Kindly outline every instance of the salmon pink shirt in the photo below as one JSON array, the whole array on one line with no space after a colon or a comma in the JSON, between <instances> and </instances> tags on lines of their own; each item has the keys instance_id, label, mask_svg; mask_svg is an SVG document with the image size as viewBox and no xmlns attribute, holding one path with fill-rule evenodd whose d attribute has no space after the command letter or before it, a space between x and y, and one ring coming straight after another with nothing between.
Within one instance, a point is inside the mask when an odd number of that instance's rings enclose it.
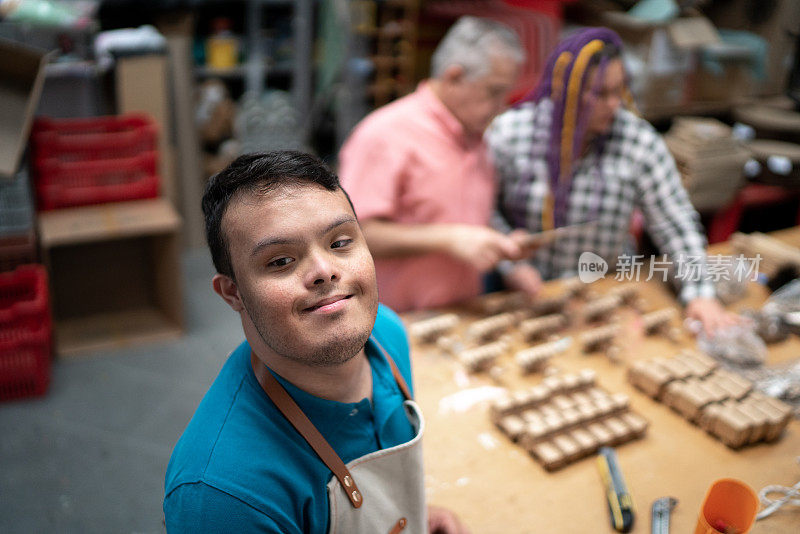
<instances>
[{"instance_id":1,"label":"salmon pink shirt","mask_svg":"<svg viewBox=\"0 0 800 534\"><path fill-rule=\"evenodd\" d=\"M404 224L457 223L488 226L495 199L494 170L483 138L468 135L459 121L441 102L427 83L422 82L415 92L374 111L357 125L339 154L339 173L342 185L350 196L360 220L381 219ZM404 311L449 305L478 295L482 288L481 274L469 265L444 253L375 260L380 300L397 311Z\"/></svg>"}]
</instances>

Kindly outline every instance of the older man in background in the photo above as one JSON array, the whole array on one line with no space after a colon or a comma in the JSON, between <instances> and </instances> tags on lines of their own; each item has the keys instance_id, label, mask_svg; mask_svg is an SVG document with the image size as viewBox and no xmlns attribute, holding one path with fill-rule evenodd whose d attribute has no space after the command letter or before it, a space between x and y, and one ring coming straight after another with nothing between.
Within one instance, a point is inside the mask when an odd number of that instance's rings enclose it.
<instances>
[{"instance_id":1,"label":"older man in background","mask_svg":"<svg viewBox=\"0 0 800 534\"><path fill-rule=\"evenodd\" d=\"M495 116L503 110L524 58L517 35L501 23L473 17L463 17L449 30L432 57L431 79L422 82L415 92L371 113L355 128L339 154L339 175L351 197L375 261L381 301L399 311L450 305L478 295L482 289L482 274L494 268L500 260L518 258L523 252L514 236L507 236L488 227L496 196L495 175L482 134ZM532 270L529 278L517 276L513 287L535 293L541 281Z\"/></svg>"}]
</instances>

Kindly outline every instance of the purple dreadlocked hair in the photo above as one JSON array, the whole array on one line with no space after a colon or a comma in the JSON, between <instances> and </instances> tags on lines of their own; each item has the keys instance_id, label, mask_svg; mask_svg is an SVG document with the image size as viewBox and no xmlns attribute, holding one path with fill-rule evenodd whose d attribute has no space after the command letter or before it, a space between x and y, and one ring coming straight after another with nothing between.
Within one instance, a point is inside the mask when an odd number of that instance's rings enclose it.
<instances>
[{"instance_id":1,"label":"purple dreadlocked hair","mask_svg":"<svg viewBox=\"0 0 800 534\"><path fill-rule=\"evenodd\" d=\"M546 98L552 101L553 107L547 158L550 192L545 201L542 217L543 230L565 225L567 205L570 193L575 155L580 151L591 109L585 105L581 96L586 89L590 67L597 66L598 72L590 89L596 95L610 57L606 51L610 49L618 54L622 49L622 41L616 33L606 28L587 28L560 42L549 57L539 84L522 102L532 101L537 102ZM629 91L625 90L625 104L630 108L634 107ZM597 153L603 153L604 137L594 146ZM602 180L597 180L596 197L599 201Z\"/></svg>"}]
</instances>

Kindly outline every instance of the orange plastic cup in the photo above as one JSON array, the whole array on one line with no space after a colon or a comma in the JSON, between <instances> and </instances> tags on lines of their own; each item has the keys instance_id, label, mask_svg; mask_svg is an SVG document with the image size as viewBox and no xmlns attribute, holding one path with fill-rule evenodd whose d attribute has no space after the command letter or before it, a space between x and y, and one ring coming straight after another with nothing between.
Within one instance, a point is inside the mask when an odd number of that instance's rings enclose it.
<instances>
[{"instance_id":1,"label":"orange plastic cup","mask_svg":"<svg viewBox=\"0 0 800 534\"><path fill-rule=\"evenodd\" d=\"M715 534L726 533L744 534L750 531L755 520L759 506L759 501L755 492L744 482L730 478L723 478L712 483L705 496L694 534Z\"/></svg>"}]
</instances>

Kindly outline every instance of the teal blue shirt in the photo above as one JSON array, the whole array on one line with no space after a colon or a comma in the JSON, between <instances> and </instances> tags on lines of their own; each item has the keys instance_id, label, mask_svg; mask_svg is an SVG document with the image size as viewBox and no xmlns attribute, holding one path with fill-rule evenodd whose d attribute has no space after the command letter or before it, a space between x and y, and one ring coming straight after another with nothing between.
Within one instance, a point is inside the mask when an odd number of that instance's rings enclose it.
<instances>
[{"instance_id":1,"label":"teal blue shirt","mask_svg":"<svg viewBox=\"0 0 800 534\"><path fill-rule=\"evenodd\" d=\"M250 361L250 347L245 341L231 355L202 401L174 450L167 469L165 484L164 512L168 532L238 532L322 533L328 530L329 509L326 486L332 473L273 404L255 378ZM409 441L415 435L403 408L404 399L389 365L370 340L365 349L372 369L373 398L354 403L341 403L312 396L276 375L280 382L345 463L375 451ZM409 386L413 389L408 343L402 323L395 313L381 305L372 334L394 360Z\"/></svg>"}]
</instances>

